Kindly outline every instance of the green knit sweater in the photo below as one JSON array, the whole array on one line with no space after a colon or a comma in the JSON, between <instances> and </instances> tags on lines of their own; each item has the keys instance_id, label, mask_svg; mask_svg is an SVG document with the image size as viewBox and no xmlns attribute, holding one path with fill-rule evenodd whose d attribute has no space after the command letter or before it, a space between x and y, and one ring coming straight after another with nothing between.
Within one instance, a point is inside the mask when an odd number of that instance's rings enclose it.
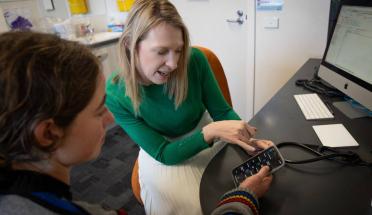
<instances>
[{"instance_id":1,"label":"green knit sweater","mask_svg":"<svg viewBox=\"0 0 372 215\"><path fill-rule=\"evenodd\" d=\"M139 146L155 159L165 164L170 165L179 163L193 156L209 146L204 140L201 130L194 131L192 135L176 141L170 141L165 137L178 137L191 131L197 125L205 111L207 109L214 121L240 119L239 117L228 104L225 100L222 94L206 58L202 52L196 48L192 48L190 59L188 65L188 92L186 100L175 110L174 99L170 99L164 89L164 85L155 85L143 86L142 92L141 103L139 107L139 115L135 115L130 98L125 95L125 83L122 79L115 84L112 80L116 74L114 73L107 81L106 90L107 92L106 105L113 114L116 121Z\"/></svg>"}]
</instances>

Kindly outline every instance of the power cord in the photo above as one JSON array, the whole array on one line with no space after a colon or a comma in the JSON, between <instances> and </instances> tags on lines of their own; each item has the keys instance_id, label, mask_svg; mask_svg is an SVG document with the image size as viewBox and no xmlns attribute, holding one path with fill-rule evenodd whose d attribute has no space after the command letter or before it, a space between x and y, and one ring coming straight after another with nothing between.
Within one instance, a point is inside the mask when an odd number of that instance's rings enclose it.
<instances>
[{"instance_id":1,"label":"power cord","mask_svg":"<svg viewBox=\"0 0 372 215\"><path fill-rule=\"evenodd\" d=\"M306 79L302 79L296 80L295 84L298 86L301 86L306 89L316 93L324 95L328 97L343 97L344 95L342 92L331 86L329 86L322 81L318 78L314 78L310 80Z\"/></svg>"},{"instance_id":2,"label":"power cord","mask_svg":"<svg viewBox=\"0 0 372 215\"><path fill-rule=\"evenodd\" d=\"M367 162L361 159L359 155L356 153L351 151L341 152L336 150L329 147L318 145L303 144L295 142L282 142L278 144L277 145L278 148L282 148L291 146L300 148L316 156L315 158L294 161L285 159L285 162L289 164L301 164L314 162L327 159L328 160L332 160L340 163L359 166L363 166L372 167L372 163Z\"/></svg>"}]
</instances>

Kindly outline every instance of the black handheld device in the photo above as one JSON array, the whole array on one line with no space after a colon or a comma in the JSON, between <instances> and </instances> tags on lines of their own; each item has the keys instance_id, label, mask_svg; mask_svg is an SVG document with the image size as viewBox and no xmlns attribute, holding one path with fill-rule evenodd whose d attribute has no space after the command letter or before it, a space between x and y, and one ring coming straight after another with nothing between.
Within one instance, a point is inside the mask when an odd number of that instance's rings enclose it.
<instances>
[{"instance_id":1,"label":"black handheld device","mask_svg":"<svg viewBox=\"0 0 372 215\"><path fill-rule=\"evenodd\" d=\"M259 152L255 155L232 170L233 179L236 186L238 187L242 181L246 178L257 173L261 168L263 166L269 166L271 174L283 166L285 165L285 161L277 147L274 145L266 149Z\"/></svg>"}]
</instances>

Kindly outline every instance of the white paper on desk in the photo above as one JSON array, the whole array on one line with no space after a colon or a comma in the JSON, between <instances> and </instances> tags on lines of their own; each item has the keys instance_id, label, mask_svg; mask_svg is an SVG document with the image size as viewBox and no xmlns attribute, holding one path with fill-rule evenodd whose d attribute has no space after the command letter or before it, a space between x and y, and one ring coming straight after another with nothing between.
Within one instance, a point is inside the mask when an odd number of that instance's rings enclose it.
<instances>
[{"instance_id":1,"label":"white paper on desk","mask_svg":"<svg viewBox=\"0 0 372 215\"><path fill-rule=\"evenodd\" d=\"M356 141L342 124L330 124L328 125L320 125L312 126L321 142L324 146L333 147L346 147L357 146L359 145Z\"/></svg>"}]
</instances>

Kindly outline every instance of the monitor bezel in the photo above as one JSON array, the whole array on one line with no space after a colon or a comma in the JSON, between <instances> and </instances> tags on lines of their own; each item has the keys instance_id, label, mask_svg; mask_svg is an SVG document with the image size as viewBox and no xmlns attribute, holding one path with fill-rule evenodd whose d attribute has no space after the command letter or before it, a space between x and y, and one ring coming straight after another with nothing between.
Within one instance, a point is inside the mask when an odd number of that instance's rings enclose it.
<instances>
[{"instance_id":1,"label":"monitor bezel","mask_svg":"<svg viewBox=\"0 0 372 215\"><path fill-rule=\"evenodd\" d=\"M326 61L326 57L328 52L329 47L335 31L335 27L337 24L340 12L341 12L341 8L344 6L367 7L371 7L372 9L372 1L367 2L363 1L362 2L364 3L359 2L349 3L340 4L342 5L338 8L337 15L337 19L335 23L335 26L332 26L332 32L329 39L322 59L321 64L322 65L330 70L331 70L351 81L370 91L372 91L372 84L369 83L347 72L342 69L335 66L331 64Z\"/></svg>"}]
</instances>

